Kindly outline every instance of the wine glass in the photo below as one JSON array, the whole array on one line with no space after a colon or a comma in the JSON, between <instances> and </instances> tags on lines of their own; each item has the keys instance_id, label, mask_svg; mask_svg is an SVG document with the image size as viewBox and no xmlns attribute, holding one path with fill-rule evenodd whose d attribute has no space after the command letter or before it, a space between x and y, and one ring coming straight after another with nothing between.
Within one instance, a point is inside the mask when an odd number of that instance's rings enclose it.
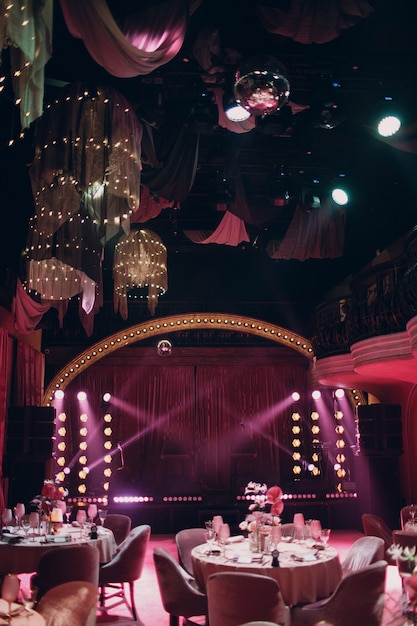
<instances>
[{"instance_id":1,"label":"wine glass","mask_svg":"<svg viewBox=\"0 0 417 626\"><path fill-rule=\"evenodd\" d=\"M322 529L321 524L319 520L314 520L314 518L311 522L310 526L311 530L311 537L316 541L318 541L321 537L321 531Z\"/></svg>"},{"instance_id":2,"label":"wine glass","mask_svg":"<svg viewBox=\"0 0 417 626\"><path fill-rule=\"evenodd\" d=\"M31 526L30 525L29 517L23 517L21 520L21 526L24 532L25 536L26 540L27 539L28 533Z\"/></svg>"},{"instance_id":3,"label":"wine glass","mask_svg":"<svg viewBox=\"0 0 417 626\"><path fill-rule=\"evenodd\" d=\"M66 517L66 522L68 526L70 523L70 517L73 509L73 505L66 505L65 515Z\"/></svg>"},{"instance_id":4,"label":"wine glass","mask_svg":"<svg viewBox=\"0 0 417 626\"><path fill-rule=\"evenodd\" d=\"M38 512L31 512L29 515L29 520L30 528L32 528L32 534L33 542L35 539L35 533L39 526L40 521L40 517Z\"/></svg>"},{"instance_id":5,"label":"wine glass","mask_svg":"<svg viewBox=\"0 0 417 626\"><path fill-rule=\"evenodd\" d=\"M411 525L415 523L415 516L417 511L417 507L415 504L411 504L409 508L409 513Z\"/></svg>"},{"instance_id":6,"label":"wine glass","mask_svg":"<svg viewBox=\"0 0 417 626\"><path fill-rule=\"evenodd\" d=\"M22 503L17 503L15 507L14 508L15 517L17 522L17 525L19 528L22 517L25 515L25 505Z\"/></svg>"},{"instance_id":7,"label":"wine glass","mask_svg":"<svg viewBox=\"0 0 417 626\"><path fill-rule=\"evenodd\" d=\"M295 513L293 518L294 528L295 532L293 533L300 543L304 536L303 532L304 530L305 522L303 513Z\"/></svg>"},{"instance_id":8,"label":"wine glass","mask_svg":"<svg viewBox=\"0 0 417 626\"><path fill-rule=\"evenodd\" d=\"M107 510L105 509L100 509L98 510L98 514L100 521L101 525L104 526L104 522L107 516Z\"/></svg>"},{"instance_id":9,"label":"wine glass","mask_svg":"<svg viewBox=\"0 0 417 626\"><path fill-rule=\"evenodd\" d=\"M324 545L327 546L330 536L331 530L327 528L321 530L321 540Z\"/></svg>"},{"instance_id":10,"label":"wine glass","mask_svg":"<svg viewBox=\"0 0 417 626\"><path fill-rule=\"evenodd\" d=\"M20 589L20 593L21 601L27 612L30 613L32 612L32 609L36 601L37 591L36 587L33 589L29 587L24 587Z\"/></svg>"},{"instance_id":11,"label":"wine glass","mask_svg":"<svg viewBox=\"0 0 417 626\"><path fill-rule=\"evenodd\" d=\"M90 524L93 524L94 520L94 519L97 515L97 505L95 504L89 504L87 511L87 514Z\"/></svg>"},{"instance_id":12,"label":"wine glass","mask_svg":"<svg viewBox=\"0 0 417 626\"><path fill-rule=\"evenodd\" d=\"M230 528L228 523L222 523L219 528L218 535L218 541L223 545L225 545L230 536Z\"/></svg>"},{"instance_id":13,"label":"wine glass","mask_svg":"<svg viewBox=\"0 0 417 626\"><path fill-rule=\"evenodd\" d=\"M11 523L13 518L12 511L12 510L8 508L4 508L2 514L2 519L3 527L7 528Z\"/></svg>"},{"instance_id":14,"label":"wine glass","mask_svg":"<svg viewBox=\"0 0 417 626\"><path fill-rule=\"evenodd\" d=\"M87 514L85 510L84 509L80 509L79 511L78 509L76 516L76 520L80 527L80 531L82 537L83 534L84 526L86 522L87 518Z\"/></svg>"},{"instance_id":15,"label":"wine glass","mask_svg":"<svg viewBox=\"0 0 417 626\"><path fill-rule=\"evenodd\" d=\"M216 537L216 533L215 532L212 528L209 528L205 530L205 537L208 548L209 554L211 554L215 546Z\"/></svg>"},{"instance_id":16,"label":"wine glass","mask_svg":"<svg viewBox=\"0 0 417 626\"><path fill-rule=\"evenodd\" d=\"M270 530L269 537L269 547L271 552L278 549L278 545L281 540L282 536L282 531L281 526L277 525L272 525Z\"/></svg>"},{"instance_id":17,"label":"wine glass","mask_svg":"<svg viewBox=\"0 0 417 626\"><path fill-rule=\"evenodd\" d=\"M9 620L11 619L12 603L15 602L18 596L20 585L20 579L14 574L8 574L4 577L1 589L1 593L2 597L8 604L8 616Z\"/></svg>"}]
</instances>

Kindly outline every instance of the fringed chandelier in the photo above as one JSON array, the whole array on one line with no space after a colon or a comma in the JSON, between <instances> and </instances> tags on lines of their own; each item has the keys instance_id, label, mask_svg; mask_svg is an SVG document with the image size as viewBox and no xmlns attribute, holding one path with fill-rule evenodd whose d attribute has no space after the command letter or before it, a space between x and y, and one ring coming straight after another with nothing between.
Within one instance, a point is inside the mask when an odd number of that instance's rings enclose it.
<instances>
[{"instance_id":1,"label":"fringed chandelier","mask_svg":"<svg viewBox=\"0 0 417 626\"><path fill-rule=\"evenodd\" d=\"M147 294L140 297L148 297L148 306L150 313L154 314L158 301L158 297L167 291L167 251L165 245L157 234L150 230L141 229L132 232L128 235L123 235L115 247L113 270L114 290L114 308L115 312L119 311L123 319L127 319L128 315L127 298L128 291L138 288L147 289Z\"/></svg>"}]
</instances>

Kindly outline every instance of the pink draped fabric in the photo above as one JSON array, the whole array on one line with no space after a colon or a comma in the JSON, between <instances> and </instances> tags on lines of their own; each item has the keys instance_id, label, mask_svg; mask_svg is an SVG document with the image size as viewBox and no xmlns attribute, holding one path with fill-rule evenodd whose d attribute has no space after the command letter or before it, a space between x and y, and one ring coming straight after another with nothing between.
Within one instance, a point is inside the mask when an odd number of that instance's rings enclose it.
<instances>
[{"instance_id":1,"label":"pink draped fabric","mask_svg":"<svg viewBox=\"0 0 417 626\"><path fill-rule=\"evenodd\" d=\"M276 259L296 259L302 261L311 258L336 258L343 255L344 245L345 212L341 210L335 212L328 203L317 209L308 212L297 206L291 223L283 239L279 241L273 240L268 243L266 250L270 257Z\"/></svg>"},{"instance_id":2,"label":"pink draped fabric","mask_svg":"<svg viewBox=\"0 0 417 626\"><path fill-rule=\"evenodd\" d=\"M138 209L131 215L130 220L131 224L138 223L144 223L158 216L163 209L171 207L174 205L174 201L165 199L160 197L156 197L150 193L149 189L143 186L141 188L140 205Z\"/></svg>"},{"instance_id":3,"label":"pink draped fabric","mask_svg":"<svg viewBox=\"0 0 417 626\"><path fill-rule=\"evenodd\" d=\"M11 347L12 341L7 331L0 327L0 409L0 449L3 450L4 446L5 427L6 421L7 408L8 392L10 380L11 354ZM1 481L0 483L0 509L3 510L4 506L4 496ZM2 477L2 467L0 462L0 480Z\"/></svg>"},{"instance_id":4,"label":"pink draped fabric","mask_svg":"<svg viewBox=\"0 0 417 626\"><path fill-rule=\"evenodd\" d=\"M49 310L51 304L39 303L35 302L29 295L23 286L19 279L17 279L15 299L14 300L15 328L20 334L28 334L34 330L44 314Z\"/></svg>"},{"instance_id":5,"label":"pink draped fabric","mask_svg":"<svg viewBox=\"0 0 417 626\"><path fill-rule=\"evenodd\" d=\"M184 231L184 233L189 239L195 243L208 244L210 243L223 244L231 246L238 246L242 241L249 242L249 238L243 221L228 211L226 211L224 216L215 231L209 234L201 231Z\"/></svg>"},{"instance_id":6,"label":"pink draped fabric","mask_svg":"<svg viewBox=\"0 0 417 626\"><path fill-rule=\"evenodd\" d=\"M74 37L81 38L93 59L115 77L126 78L147 74L170 61L180 50L185 36L188 11L188 3L183 0L171 0L148 9L139 10L137 14L124 19L121 29L115 21L105 0L61 0L61 6L67 27Z\"/></svg>"},{"instance_id":7,"label":"pink draped fabric","mask_svg":"<svg viewBox=\"0 0 417 626\"><path fill-rule=\"evenodd\" d=\"M264 5L260 1L256 7L258 16L264 28L269 32L281 35L303 44L317 43L321 44L333 40L339 36L342 30L352 27L362 19L369 17L374 12L373 3L363 0L291 0L286 9Z\"/></svg>"}]
</instances>

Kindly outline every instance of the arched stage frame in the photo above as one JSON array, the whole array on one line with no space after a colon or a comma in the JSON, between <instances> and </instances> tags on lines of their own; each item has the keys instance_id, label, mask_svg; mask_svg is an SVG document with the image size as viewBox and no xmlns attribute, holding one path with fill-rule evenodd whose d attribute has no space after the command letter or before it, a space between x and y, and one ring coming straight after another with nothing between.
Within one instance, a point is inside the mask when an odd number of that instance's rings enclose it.
<instances>
[{"instance_id":1,"label":"arched stage frame","mask_svg":"<svg viewBox=\"0 0 417 626\"><path fill-rule=\"evenodd\" d=\"M163 317L133 325L101 340L79 354L61 369L50 382L45 392L42 405L50 406L54 398L54 392L58 390L64 390L68 384L84 370L107 355L121 348L141 341L153 336L157 337L168 332L177 332L189 328L229 330L246 333L267 339L291 348L302 354L308 359L312 361L314 357L313 349L309 341L303 337L275 324L254 318L222 313L189 313Z\"/></svg>"}]
</instances>

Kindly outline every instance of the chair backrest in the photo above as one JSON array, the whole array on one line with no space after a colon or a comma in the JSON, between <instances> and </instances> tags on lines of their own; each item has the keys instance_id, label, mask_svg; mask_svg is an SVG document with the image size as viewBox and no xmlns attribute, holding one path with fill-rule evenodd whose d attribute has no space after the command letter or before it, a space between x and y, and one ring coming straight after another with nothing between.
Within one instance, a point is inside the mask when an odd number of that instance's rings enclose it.
<instances>
[{"instance_id":1,"label":"chair backrest","mask_svg":"<svg viewBox=\"0 0 417 626\"><path fill-rule=\"evenodd\" d=\"M33 575L32 584L38 588L38 600L50 589L59 585L72 581L81 581L93 583L97 588L99 576L99 569L100 553L96 546L87 543L80 545L71 545L52 548L43 554L39 562L37 572Z\"/></svg>"},{"instance_id":2,"label":"chair backrest","mask_svg":"<svg viewBox=\"0 0 417 626\"><path fill-rule=\"evenodd\" d=\"M106 517L103 524L105 528L112 530L115 540L117 545L120 545L128 536L131 530L131 519L128 515L108 513Z\"/></svg>"},{"instance_id":3,"label":"chair backrest","mask_svg":"<svg viewBox=\"0 0 417 626\"><path fill-rule=\"evenodd\" d=\"M332 596L327 600L302 607L293 609L292 616L294 626L312 626L323 621L340 626L349 626L356 624L371 626L380 626L385 602L385 576L388 563L384 559L343 576Z\"/></svg>"},{"instance_id":4,"label":"chair backrest","mask_svg":"<svg viewBox=\"0 0 417 626\"><path fill-rule=\"evenodd\" d=\"M407 522L411 520L411 516L410 512L411 508L415 508L413 509L416 510L416 505L409 505L402 507L400 510L400 516L401 528L404 529ZM417 518L416 516L416 520L417 522Z\"/></svg>"},{"instance_id":5,"label":"chair backrest","mask_svg":"<svg viewBox=\"0 0 417 626\"><path fill-rule=\"evenodd\" d=\"M178 560L181 565L189 574L193 575L193 569L192 565L191 552L193 548L201 544L205 543L205 529L201 528L190 528L188 529L184 529L178 532L175 537L178 555Z\"/></svg>"},{"instance_id":6,"label":"chair backrest","mask_svg":"<svg viewBox=\"0 0 417 626\"><path fill-rule=\"evenodd\" d=\"M384 540L385 550L384 558L390 563L394 563L388 551L392 543L392 531L381 517L374 514L366 513L362 515L362 522L364 534L367 536L376 536L381 538Z\"/></svg>"},{"instance_id":7,"label":"chair backrest","mask_svg":"<svg viewBox=\"0 0 417 626\"><path fill-rule=\"evenodd\" d=\"M364 567L370 564L384 559L385 549L385 545L384 541L381 537L371 536L365 536L357 539L350 548L342 564L342 569L343 575Z\"/></svg>"},{"instance_id":8,"label":"chair backrest","mask_svg":"<svg viewBox=\"0 0 417 626\"><path fill-rule=\"evenodd\" d=\"M92 583L81 581L71 581L49 589L37 605L36 610L43 616L46 626L94 626L96 623L98 592L97 586Z\"/></svg>"},{"instance_id":9,"label":"chair backrest","mask_svg":"<svg viewBox=\"0 0 417 626\"><path fill-rule=\"evenodd\" d=\"M207 583L208 611L210 626L238 626L245 621L264 620L279 624L284 624L288 622L287 614L288 610L284 603L278 582L270 577L256 574L239 572L217 572L209 576Z\"/></svg>"},{"instance_id":10,"label":"chair backrest","mask_svg":"<svg viewBox=\"0 0 417 626\"><path fill-rule=\"evenodd\" d=\"M172 615L178 616L189 617L207 615L207 596L197 588L194 578L179 564L168 550L162 547L156 547L153 551L153 556L155 568L161 600L165 610Z\"/></svg>"},{"instance_id":11,"label":"chair backrest","mask_svg":"<svg viewBox=\"0 0 417 626\"><path fill-rule=\"evenodd\" d=\"M103 578L108 582L132 582L140 578L142 574L145 559L151 531L151 526L144 524L132 529L128 536L119 547L119 551L111 561L100 567L100 582Z\"/></svg>"}]
</instances>

